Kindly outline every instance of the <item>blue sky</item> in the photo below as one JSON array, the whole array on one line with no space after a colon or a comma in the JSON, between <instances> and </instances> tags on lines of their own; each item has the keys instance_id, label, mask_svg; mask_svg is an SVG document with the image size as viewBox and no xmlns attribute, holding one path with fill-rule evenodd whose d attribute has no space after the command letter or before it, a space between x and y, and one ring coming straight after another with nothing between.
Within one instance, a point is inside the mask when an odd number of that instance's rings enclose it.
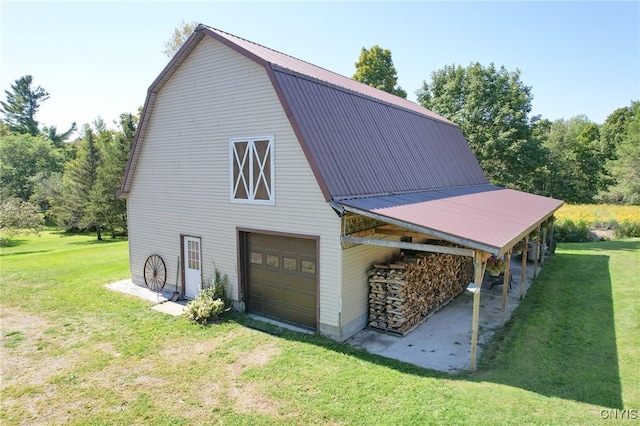
<instances>
[{"instance_id":1,"label":"blue sky","mask_svg":"<svg viewBox=\"0 0 640 426\"><path fill-rule=\"evenodd\" d=\"M299 58L347 76L353 75L360 49L376 44L391 50L401 86L409 93L409 99L415 100L415 92L433 71L452 64L465 66L477 61L484 65L504 65L509 71L520 70L523 83L533 88L533 112L551 120L583 114L599 124L616 109L640 99L640 2L429 2L170 2L107 2L3 1L0 5L0 87L4 93L17 78L28 73L51 94L50 99L43 103L37 117L41 124L56 125L63 131L74 121L81 125L101 116L109 122L124 112L135 112L144 102L147 89L169 60L161 52L172 31L183 20L201 22Z\"/></svg>"}]
</instances>

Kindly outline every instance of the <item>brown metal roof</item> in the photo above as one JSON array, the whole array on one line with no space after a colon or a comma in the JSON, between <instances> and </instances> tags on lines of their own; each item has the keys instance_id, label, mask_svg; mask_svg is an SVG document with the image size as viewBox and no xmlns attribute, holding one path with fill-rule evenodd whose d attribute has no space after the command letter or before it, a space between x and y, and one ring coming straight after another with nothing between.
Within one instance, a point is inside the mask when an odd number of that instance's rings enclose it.
<instances>
[{"instance_id":1,"label":"brown metal roof","mask_svg":"<svg viewBox=\"0 0 640 426\"><path fill-rule=\"evenodd\" d=\"M555 212L564 202L555 199L489 185L480 185L471 187L455 188L396 195L345 200L340 201L346 210L363 215L380 219L452 241L474 248L501 255Z\"/></svg>"},{"instance_id":2,"label":"brown metal roof","mask_svg":"<svg viewBox=\"0 0 640 426\"><path fill-rule=\"evenodd\" d=\"M297 124L300 140L305 144L312 161L316 163L331 198L336 199L404 192L421 191L441 188L484 184L488 182L460 129L456 126L418 114L403 108L287 70L273 66L274 77L291 112L290 119Z\"/></svg>"}]
</instances>

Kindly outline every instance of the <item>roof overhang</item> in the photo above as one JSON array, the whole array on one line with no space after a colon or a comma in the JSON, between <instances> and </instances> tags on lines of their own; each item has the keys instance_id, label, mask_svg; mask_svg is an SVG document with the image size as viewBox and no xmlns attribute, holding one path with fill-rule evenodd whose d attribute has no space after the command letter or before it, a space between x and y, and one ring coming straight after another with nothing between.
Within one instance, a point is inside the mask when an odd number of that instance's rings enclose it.
<instances>
[{"instance_id":1,"label":"roof overhang","mask_svg":"<svg viewBox=\"0 0 640 426\"><path fill-rule=\"evenodd\" d=\"M449 241L463 246L501 256L553 214L562 205L564 201L491 185L480 185L461 188L451 188L405 194L398 194L343 200L333 200L333 205L339 205L343 210L382 221Z\"/></svg>"}]
</instances>

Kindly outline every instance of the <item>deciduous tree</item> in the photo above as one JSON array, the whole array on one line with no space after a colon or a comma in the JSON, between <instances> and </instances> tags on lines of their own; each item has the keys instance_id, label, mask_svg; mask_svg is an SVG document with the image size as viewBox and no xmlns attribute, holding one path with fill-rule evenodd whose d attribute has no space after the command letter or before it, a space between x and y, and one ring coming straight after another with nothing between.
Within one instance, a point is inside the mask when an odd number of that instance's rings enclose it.
<instances>
[{"instance_id":1,"label":"deciduous tree","mask_svg":"<svg viewBox=\"0 0 640 426\"><path fill-rule=\"evenodd\" d=\"M33 178L39 173L44 177L48 177L53 173L61 172L63 168L63 158L59 150L53 147L51 143L40 136L32 136L28 134L14 134L0 137L0 195L4 198L18 198L25 201L29 200L33 192L34 186Z\"/></svg>"},{"instance_id":2,"label":"deciduous tree","mask_svg":"<svg viewBox=\"0 0 640 426\"><path fill-rule=\"evenodd\" d=\"M182 20L179 26L175 28L173 33L170 39L165 43L165 49L161 52L167 56L167 57L172 58L177 52L184 43L190 36L198 25L197 22L193 21L188 23Z\"/></svg>"},{"instance_id":3,"label":"deciduous tree","mask_svg":"<svg viewBox=\"0 0 640 426\"><path fill-rule=\"evenodd\" d=\"M532 95L531 89L520 80L520 71L509 72L503 67L497 68L491 63L487 68L475 62L465 68L453 65L445 67L432 73L430 84L425 81L417 93L419 102L425 107L451 120L459 125L487 176L495 184L529 190L532 181L538 174L539 168L544 167L544 153L536 138L532 138L530 117Z\"/></svg>"},{"instance_id":4,"label":"deciduous tree","mask_svg":"<svg viewBox=\"0 0 640 426\"><path fill-rule=\"evenodd\" d=\"M591 121L584 115L580 115L567 120L562 119L556 120L551 124L541 137L543 145L549 152L549 163L550 171L545 187L545 194L574 203L592 203L598 192L604 189L608 183L605 171L605 156L600 141L599 126Z\"/></svg>"},{"instance_id":5,"label":"deciduous tree","mask_svg":"<svg viewBox=\"0 0 640 426\"><path fill-rule=\"evenodd\" d=\"M361 53L358 60L355 64L356 68L356 72L352 78L357 81L361 82L384 91L394 94L403 98L407 98L407 93L401 87L397 85L397 72L392 60L392 56L390 50L381 48L377 45L373 45L370 49L362 48Z\"/></svg>"},{"instance_id":6,"label":"deciduous tree","mask_svg":"<svg viewBox=\"0 0 640 426\"><path fill-rule=\"evenodd\" d=\"M610 196L627 204L633 204L640 205L640 101L635 101L629 109L624 130L620 135L621 136L617 144L615 154L615 159L610 161L607 167L616 183L610 190Z\"/></svg>"},{"instance_id":7,"label":"deciduous tree","mask_svg":"<svg viewBox=\"0 0 640 426\"><path fill-rule=\"evenodd\" d=\"M39 171L31 180L33 184L33 192L30 198L30 201L40 206L41 211L45 212L45 216L57 198L58 200L62 193L63 186L62 183L62 173L55 172L48 175Z\"/></svg>"},{"instance_id":8,"label":"deciduous tree","mask_svg":"<svg viewBox=\"0 0 640 426\"><path fill-rule=\"evenodd\" d=\"M38 212L38 208L35 204L16 198L3 199L0 205L0 231L10 236L22 232L33 232L37 234L42 228L44 224L44 220Z\"/></svg>"}]
</instances>

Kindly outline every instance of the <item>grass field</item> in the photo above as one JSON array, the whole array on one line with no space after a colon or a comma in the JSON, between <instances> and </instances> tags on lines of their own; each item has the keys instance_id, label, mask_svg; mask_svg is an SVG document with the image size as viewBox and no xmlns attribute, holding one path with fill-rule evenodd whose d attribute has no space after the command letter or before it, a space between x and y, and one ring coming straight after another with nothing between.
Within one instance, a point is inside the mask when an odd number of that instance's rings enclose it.
<instances>
[{"instance_id":1,"label":"grass field","mask_svg":"<svg viewBox=\"0 0 640 426\"><path fill-rule=\"evenodd\" d=\"M127 242L123 240L96 242L95 237L48 231L38 237L20 236L2 244L0 285L2 378L0 420L3 425L24 424L184 424L270 424L391 425L458 424L481 425L510 424L588 424L609 423L613 417L640 417L640 239L560 245L506 327L485 350L477 373L452 376L375 356L315 335L305 335L268 326L236 314L221 322L204 327L151 310L150 303L104 289L106 283L128 277Z\"/></svg>"}]
</instances>

